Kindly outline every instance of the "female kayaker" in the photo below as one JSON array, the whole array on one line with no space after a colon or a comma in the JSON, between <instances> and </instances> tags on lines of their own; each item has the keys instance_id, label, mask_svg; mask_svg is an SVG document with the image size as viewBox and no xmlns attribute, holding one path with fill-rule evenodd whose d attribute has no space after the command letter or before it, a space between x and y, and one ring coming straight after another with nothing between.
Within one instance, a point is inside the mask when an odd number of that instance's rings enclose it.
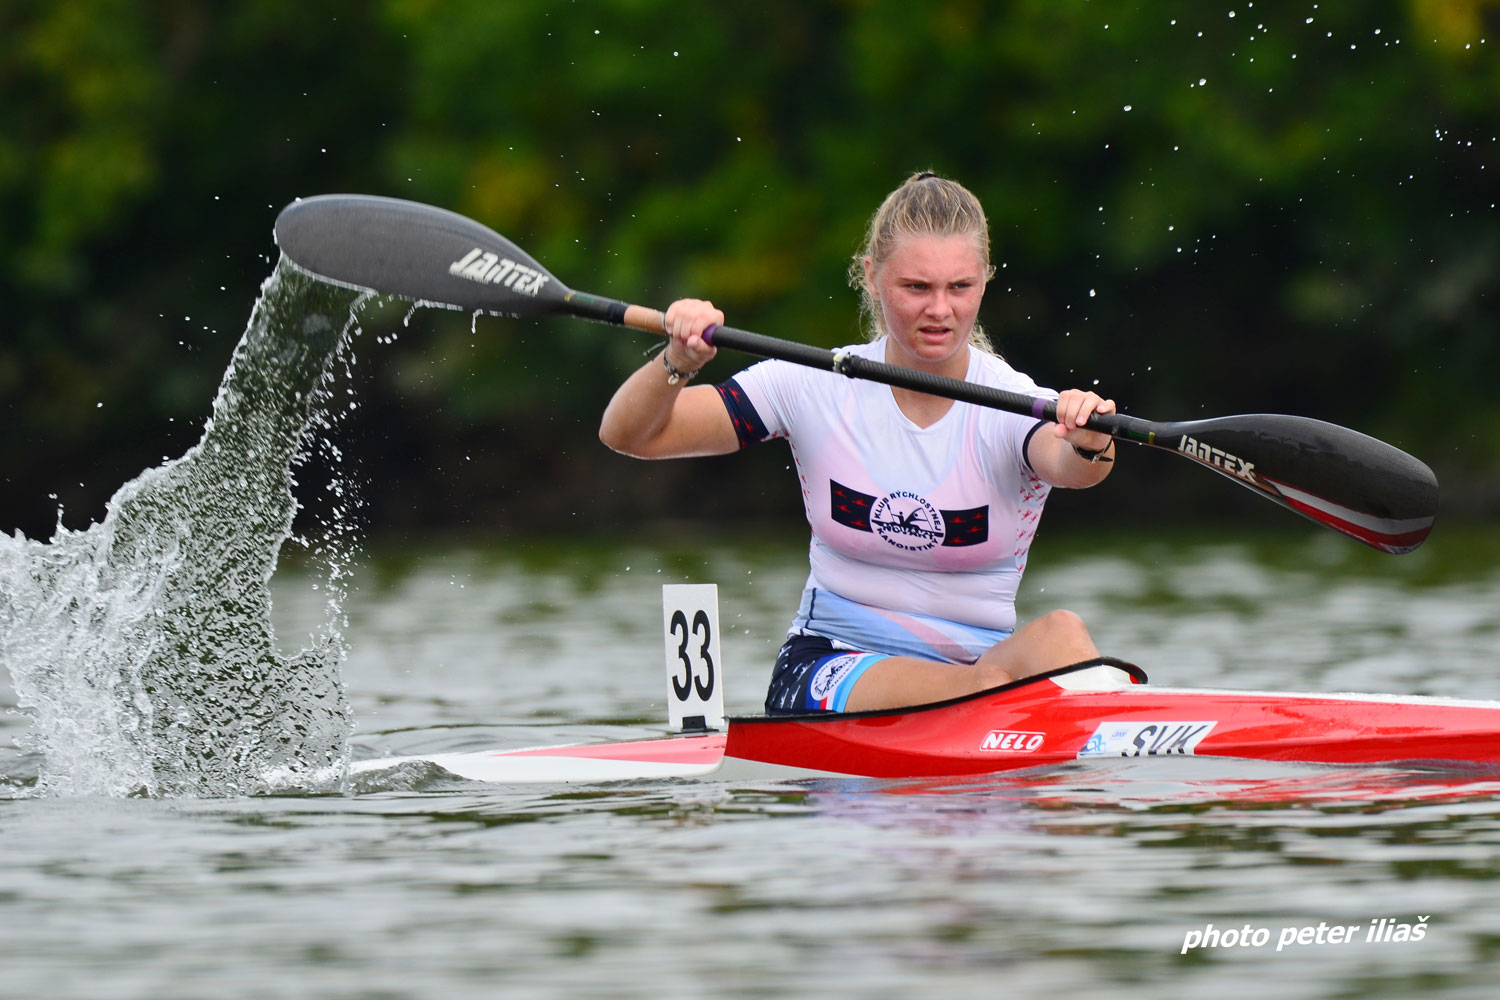
<instances>
[{"instance_id":1,"label":"female kayaker","mask_svg":"<svg viewBox=\"0 0 1500 1000\"><path fill-rule=\"evenodd\" d=\"M1078 615L1058 609L1017 627L1014 600L1043 505L1051 487L1088 488L1108 476L1116 453L1110 436L1081 427L1092 413L1114 413L1115 403L1089 390L1071 389L1058 393L1057 424L774 360L756 363L720 385L689 387L688 382L716 353L703 334L726 318L711 302L684 298L664 313L669 339L664 352L630 375L603 414L600 439L616 451L645 459L718 455L774 438L789 439L812 532L810 577L773 673L765 709L772 714L890 708L956 697L1096 656L1097 649ZM890 194L872 217L864 246L849 268L870 325L871 342L847 349L867 358L1036 396L1053 396L994 353L976 319L991 274L987 223L979 200L960 183L920 172Z\"/></svg>"}]
</instances>

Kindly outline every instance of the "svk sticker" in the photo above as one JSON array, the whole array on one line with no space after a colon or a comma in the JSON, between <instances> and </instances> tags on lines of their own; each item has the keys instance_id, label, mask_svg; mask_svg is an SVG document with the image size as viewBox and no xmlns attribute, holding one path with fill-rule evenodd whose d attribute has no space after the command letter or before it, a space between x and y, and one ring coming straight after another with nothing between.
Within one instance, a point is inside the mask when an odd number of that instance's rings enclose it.
<instances>
[{"instance_id":1,"label":"svk sticker","mask_svg":"<svg viewBox=\"0 0 1500 1000\"><path fill-rule=\"evenodd\" d=\"M1216 726L1216 721L1107 721L1100 724L1082 749L1078 752L1078 757L1124 757L1186 755L1194 754L1196 747Z\"/></svg>"}]
</instances>

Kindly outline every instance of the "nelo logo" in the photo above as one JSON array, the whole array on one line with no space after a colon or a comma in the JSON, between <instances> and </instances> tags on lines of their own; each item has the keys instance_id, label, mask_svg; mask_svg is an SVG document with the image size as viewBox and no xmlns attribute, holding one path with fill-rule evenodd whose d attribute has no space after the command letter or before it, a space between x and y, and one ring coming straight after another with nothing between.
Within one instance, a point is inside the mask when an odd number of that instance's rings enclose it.
<instances>
[{"instance_id":1,"label":"nelo logo","mask_svg":"<svg viewBox=\"0 0 1500 1000\"><path fill-rule=\"evenodd\" d=\"M455 276L483 284L495 284L502 285L517 293L535 297L546 282L550 280L550 276L530 267L519 264L507 258L499 258L495 253L476 248L448 267L449 273Z\"/></svg>"},{"instance_id":2,"label":"nelo logo","mask_svg":"<svg viewBox=\"0 0 1500 1000\"><path fill-rule=\"evenodd\" d=\"M982 741L980 749L987 751L1003 751L1025 753L1039 749L1044 744L1044 734L1036 732L993 730Z\"/></svg>"}]
</instances>

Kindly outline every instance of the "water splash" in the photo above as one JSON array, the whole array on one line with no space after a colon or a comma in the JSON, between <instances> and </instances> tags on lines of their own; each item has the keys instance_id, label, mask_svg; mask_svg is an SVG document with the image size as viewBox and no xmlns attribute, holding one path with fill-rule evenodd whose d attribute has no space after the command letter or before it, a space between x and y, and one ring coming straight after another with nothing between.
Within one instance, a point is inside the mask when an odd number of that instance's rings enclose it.
<instances>
[{"instance_id":1,"label":"water splash","mask_svg":"<svg viewBox=\"0 0 1500 1000\"><path fill-rule=\"evenodd\" d=\"M322 406L334 360L346 342L357 292L319 282L283 260L268 280L223 380L201 441L180 458L149 470L117 490L102 521L78 532L59 527L46 543L0 535L0 658L10 670L18 703L34 722L22 745L41 757L34 795L227 795L276 789L336 790L345 779L352 719L339 674L344 652L340 616L347 543L336 530L313 548L330 568L328 622L307 648L292 656L278 654L270 618L269 582L297 511L292 474L310 439L310 427L328 423Z\"/></svg>"}]
</instances>

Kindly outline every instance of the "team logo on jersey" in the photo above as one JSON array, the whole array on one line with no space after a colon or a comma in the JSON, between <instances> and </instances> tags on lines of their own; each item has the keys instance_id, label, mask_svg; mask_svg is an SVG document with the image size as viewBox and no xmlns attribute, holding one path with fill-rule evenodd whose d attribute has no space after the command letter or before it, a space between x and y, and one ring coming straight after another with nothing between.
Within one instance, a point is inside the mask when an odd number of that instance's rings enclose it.
<instances>
[{"instance_id":1,"label":"team logo on jersey","mask_svg":"<svg viewBox=\"0 0 1500 1000\"><path fill-rule=\"evenodd\" d=\"M830 515L833 522L858 531L876 533L892 544L909 551L923 551L935 546L958 547L985 543L989 536L988 505L958 510L938 510L924 498L908 492L894 492L881 499L830 480Z\"/></svg>"},{"instance_id":2,"label":"team logo on jersey","mask_svg":"<svg viewBox=\"0 0 1500 1000\"><path fill-rule=\"evenodd\" d=\"M945 526L941 513L926 499L916 494L905 491L896 491L877 500L870 510L870 523L876 534L895 547L911 551L924 551L940 544L945 536Z\"/></svg>"}]
</instances>

